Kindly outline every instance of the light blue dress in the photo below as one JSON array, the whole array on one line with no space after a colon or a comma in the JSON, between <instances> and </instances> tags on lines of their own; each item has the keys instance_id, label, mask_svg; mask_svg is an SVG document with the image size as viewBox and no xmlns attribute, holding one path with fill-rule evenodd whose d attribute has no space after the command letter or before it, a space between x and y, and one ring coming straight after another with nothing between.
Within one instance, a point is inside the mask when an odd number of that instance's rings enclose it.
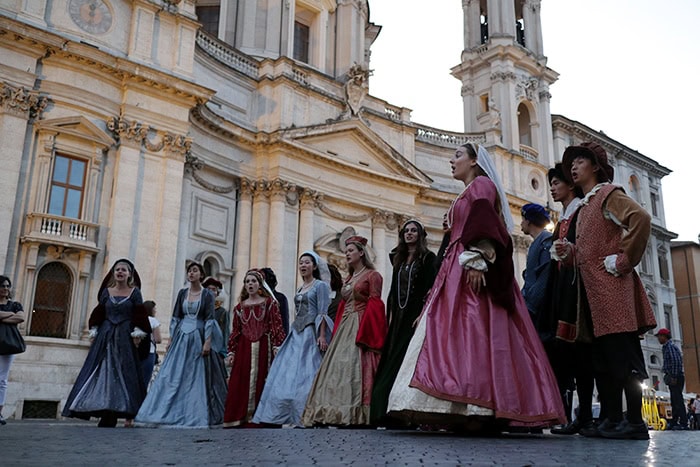
<instances>
[{"instance_id":1,"label":"light blue dress","mask_svg":"<svg viewBox=\"0 0 700 467\"><path fill-rule=\"evenodd\" d=\"M218 425L223 422L224 403L226 395L226 376L223 358L216 350L222 345L223 337L214 316L213 295L206 288L202 292L201 301L187 302L187 289L183 289L178 294L170 327L171 343L160 370L147 395L136 418L137 423L196 428ZM205 358L201 354L204 341L211 336L212 353Z\"/></svg>"},{"instance_id":2,"label":"light blue dress","mask_svg":"<svg viewBox=\"0 0 700 467\"><path fill-rule=\"evenodd\" d=\"M304 293L299 289L294 298L297 314L289 333L273 362L264 387L262 395L253 419L253 423L264 423L280 425L290 424L301 427L301 418L311 386L322 360L322 356L317 344L317 338L321 322L326 322L326 339L329 343L333 327L333 323L327 315L327 310L330 303L330 286L321 280L316 280L310 289Z\"/></svg>"}]
</instances>

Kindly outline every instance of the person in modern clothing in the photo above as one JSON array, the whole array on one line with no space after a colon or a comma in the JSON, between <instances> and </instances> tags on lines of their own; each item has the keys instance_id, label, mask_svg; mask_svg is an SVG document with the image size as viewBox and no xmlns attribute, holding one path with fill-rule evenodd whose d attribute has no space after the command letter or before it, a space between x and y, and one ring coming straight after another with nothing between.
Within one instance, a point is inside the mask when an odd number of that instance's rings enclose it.
<instances>
[{"instance_id":1,"label":"person in modern clothing","mask_svg":"<svg viewBox=\"0 0 700 467\"><path fill-rule=\"evenodd\" d=\"M549 250L552 243L552 233L544 229L550 221L549 215L544 206L534 203L528 203L521 208L521 229L523 233L532 237L533 241L528 250L526 268L523 273L524 283L522 290L522 294L533 321L536 322L543 309L547 284L549 276L550 256Z\"/></svg>"},{"instance_id":2,"label":"person in modern clothing","mask_svg":"<svg viewBox=\"0 0 700 467\"><path fill-rule=\"evenodd\" d=\"M330 274L327 263L316 252L306 251L300 256L298 268L302 279L302 285L298 288L294 298L296 317L286 338L273 362L259 403L253 419L254 423L281 425L301 426L301 417L314 379L331 338L333 323L326 313L330 300Z\"/></svg>"},{"instance_id":3,"label":"person in modern clothing","mask_svg":"<svg viewBox=\"0 0 700 467\"><path fill-rule=\"evenodd\" d=\"M179 291L174 304L170 328L171 339L162 365L136 418L136 422L151 425L178 427L198 427L203 428L222 424L226 389L226 376L223 359L219 353L211 350L218 348L223 337L214 318L214 295L200 284L204 277L204 268L200 263L192 262L187 267L187 278L189 285Z\"/></svg>"},{"instance_id":4,"label":"person in modern clothing","mask_svg":"<svg viewBox=\"0 0 700 467\"><path fill-rule=\"evenodd\" d=\"M15 326L24 321L25 317L22 305L19 302L11 300L11 293L12 283L8 276L0 275L0 326ZM15 354L0 354L0 425L5 425L6 422L2 415L2 410L5 404L7 387L9 373Z\"/></svg>"},{"instance_id":5,"label":"person in modern clothing","mask_svg":"<svg viewBox=\"0 0 700 467\"><path fill-rule=\"evenodd\" d=\"M147 338L152 331L139 289L141 284L140 278L132 262L125 258L116 261L102 282L98 292L98 305L92 312L89 319L91 345L84 364L68 397L62 412L63 417L83 418L100 417L99 427L115 427L119 418L133 419L144 400L146 389L143 379L140 356L137 349L142 339Z\"/></svg>"},{"instance_id":6,"label":"person in modern clothing","mask_svg":"<svg viewBox=\"0 0 700 467\"><path fill-rule=\"evenodd\" d=\"M385 310L381 297L383 278L375 269L367 253L367 239L360 236L351 236L345 242L345 252L349 273L341 292L343 299L339 307L332 340L313 383L302 418L303 426L324 425L368 425L370 421L370 403L375 375L387 329Z\"/></svg>"},{"instance_id":7,"label":"person in modern clothing","mask_svg":"<svg viewBox=\"0 0 700 467\"><path fill-rule=\"evenodd\" d=\"M685 380L682 355L680 350L672 340L670 331L666 328L662 328L655 334L659 342L662 346L663 360L663 378L669 389L672 408L672 419L670 425L671 429L679 429L683 430L688 428L688 421L686 411L684 406L683 391Z\"/></svg>"},{"instance_id":8,"label":"person in modern clothing","mask_svg":"<svg viewBox=\"0 0 700 467\"><path fill-rule=\"evenodd\" d=\"M399 242L389 255L393 266L392 281L387 301L387 314L389 321L388 333L379 364L374 384L370 409L372 424L387 423L385 419L389 395L414 332L414 324L422 309L427 295L437 274L437 257L427 246L427 234L423 225L418 220L412 219L405 222L399 231Z\"/></svg>"},{"instance_id":9,"label":"person in modern clothing","mask_svg":"<svg viewBox=\"0 0 700 467\"><path fill-rule=\"evenodd\" d=\"M285 336L277 302L261 271L257 270L249 270L245 275L239 303L233 310L232 332L229 338L227 362L231 369L224 419L224 428L242 427L250 426L265 385L271 365L279 347L283 343Z\"/></svg>"},{"instance_id":10,"label":"person in modern clothing","mask_svg":"<svg viewBox=\"0 0 700 467\"><path fill-rule=\"evenodd\" d=\"M148 315L149 322L152 330L151 338L149 342L149 353L147 358L142 361L142 368L144 383L147 388L151 380L154 368L157 361L157 344L161 344L162 340L160 329L161 324L159 320L155 317L157 312L156 303L152 299L144 302L144 307Z\"/></svg>"},{"instance_id":11,"label":"person in modern clothing","mask_svg":"<svg viewBox=\"0 0 700 467\"><path fill-rule=\"evenodd\" d=\"M454 178L463 182L466 188L454 200L447 214L449 241L439 270L389 397L389 415L399 417L411 423L447 425L457 430L482 432L499 431L512 427L546 427L566 421L556 381L517 284L514 274L512 241L509 233L513 227L509 205L491 157L483 147L469 143L458 148L450 162Z\"/></svg>"},{"instance_id":12,"label":"person in modern clothing","mask_svg":"<svg viewBox=\"0 0 700 467\"><path fill-rule=\"evenodd\" d=\"M563 156L564 169L585 195L578 211L576 226L576 242L555 242L556 257L577 267L579 282L579 313L576 331L582 339L592 339L592 360L596 385L600 394L601 410L606 417L599 426L579 432L586 436L598 436L617 439L648 439L648 429L642 418L642 395L641 382L648 377L640 344L639 336L657 325L642 283L634 268L640 261L648 241L651 229L650 215L618 186L612 184L614 169L609 165L606 150L595 142L585 142L580 145L567 147ZM623 420L622 403L623 391L627 402L627 418Z\"/></svg>"}]
</instances>

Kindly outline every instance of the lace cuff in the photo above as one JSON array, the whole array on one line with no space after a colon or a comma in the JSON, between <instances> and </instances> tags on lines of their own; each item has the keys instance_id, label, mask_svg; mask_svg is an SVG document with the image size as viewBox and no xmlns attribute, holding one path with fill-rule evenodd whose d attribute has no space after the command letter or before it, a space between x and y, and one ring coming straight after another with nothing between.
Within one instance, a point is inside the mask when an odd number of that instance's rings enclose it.
<instances>
[{"instance_id":1,"label":"lace cuff","mask_svg":"<svg viewBox=\"0 0 700 467\"><path fill-rule=\"evenodd\" d=\"M98 332L98 327L96 326L89 328L88 336L90 339L94 339L97 336Z\"/></svg>"},{"instance_id":2,"label":"lace cuff","mask_svg":"<svg viewBox=\"0 0 700 467\"><path fill-rule=\"evenodd\" d=\"M131 337L134 338L145 338L148 334L144 332L144 331L137 327L135 327L133 331L131 333Z\"/></svg>"}]
</instances>

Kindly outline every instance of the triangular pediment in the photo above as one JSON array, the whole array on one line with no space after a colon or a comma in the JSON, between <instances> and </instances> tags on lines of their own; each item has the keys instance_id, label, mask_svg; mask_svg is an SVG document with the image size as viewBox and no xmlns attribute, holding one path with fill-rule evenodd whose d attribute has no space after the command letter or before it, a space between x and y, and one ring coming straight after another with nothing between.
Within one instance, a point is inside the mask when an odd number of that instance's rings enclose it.
<instances>
[{"instance_id":1,"label":"triangular pediment","mask_svg":"<svg viewBox=\"0 0 700 467\"><path fill-rule=\"evenodd\" d=\"M107 133L89 120L82 116L72 116L55 119L41 121L38 125L39 129L43 131L54 131L58 134L69 135L81 139L88 140L105 147L109 147L115 144L115 140Z\"/></svg>"},{"instance_id":2,"label":"triangular pediment","mask_svg":"<svg viewBox=\"0 0 700 467\"><path fill-rule=\"evenodd\" d=\"M351 120L310 127L299 128L285 131L284 139L293 141L297 147L305 147L317 154L322 154L332 159L357 168L388 176L402 178L415 183L425 183L429 184L433 181L418 168L406 159L388 143L359 120Z\"/></svg>"}]
</instances>

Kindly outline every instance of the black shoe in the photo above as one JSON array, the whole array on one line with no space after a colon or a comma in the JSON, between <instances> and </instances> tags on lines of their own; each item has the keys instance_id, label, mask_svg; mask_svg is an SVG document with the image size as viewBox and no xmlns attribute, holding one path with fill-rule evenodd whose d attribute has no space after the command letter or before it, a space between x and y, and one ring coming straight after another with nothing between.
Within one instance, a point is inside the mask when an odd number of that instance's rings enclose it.
<instances>
[{"instance_id":1,"label":"black shoe","mask_svg":"<svg viewBox=\"0 0 700 467\"><path fill-rule=\"evenodd\" d=\"M2 426L6 425L7 422L6 421L2 416L1 414L0 416L0 426Z\"/></svg>"},{"instance_id":2,"label":"black shoe","mask_svg":"<svg viewBox=\"0 0 700 467\"><path fill-rule=\"evenodd\" d=\"M629 423L626 419L616 425L608 426L603 429L599 428L599 432L602 437L609 439L620 439L643 440L648 440L649 438L648 430L647 426L644 422L640 423Z\"/></svg>"},{"instance_id":3,"label":"black shoe","mask_svg":"<svg viewBox=\"0 0 700 467\"><path fill-rule=\"evenodd\" d=\"M682 431L689 430L689 427L685 425L674 425L671 429L671 430L676 431Z\"/></svg>"},{"instance_id":4,"label":"black shoe","mask_svg":"<svg viewBox=\"0 0 700 467\"><path fill-rule=\"evenodd\" d=\"M578 419L565 425L561 425L553 428L550 431L551 434L560 435L573 435L579 433L582 427Z\"/></svg>"},{"instance_id":5,"label":"black shoe","mask_svg":"<svg viewBox=\"0 0 700 467\"><path fill-rule=\"evenodd\" d=\"M607 418L601 422L597 424L593 422L588 423L580 429L579 434L585 437L601 437L600 430L602 429L606 429L612 424Z\"/></svg>"}]
</instances>

